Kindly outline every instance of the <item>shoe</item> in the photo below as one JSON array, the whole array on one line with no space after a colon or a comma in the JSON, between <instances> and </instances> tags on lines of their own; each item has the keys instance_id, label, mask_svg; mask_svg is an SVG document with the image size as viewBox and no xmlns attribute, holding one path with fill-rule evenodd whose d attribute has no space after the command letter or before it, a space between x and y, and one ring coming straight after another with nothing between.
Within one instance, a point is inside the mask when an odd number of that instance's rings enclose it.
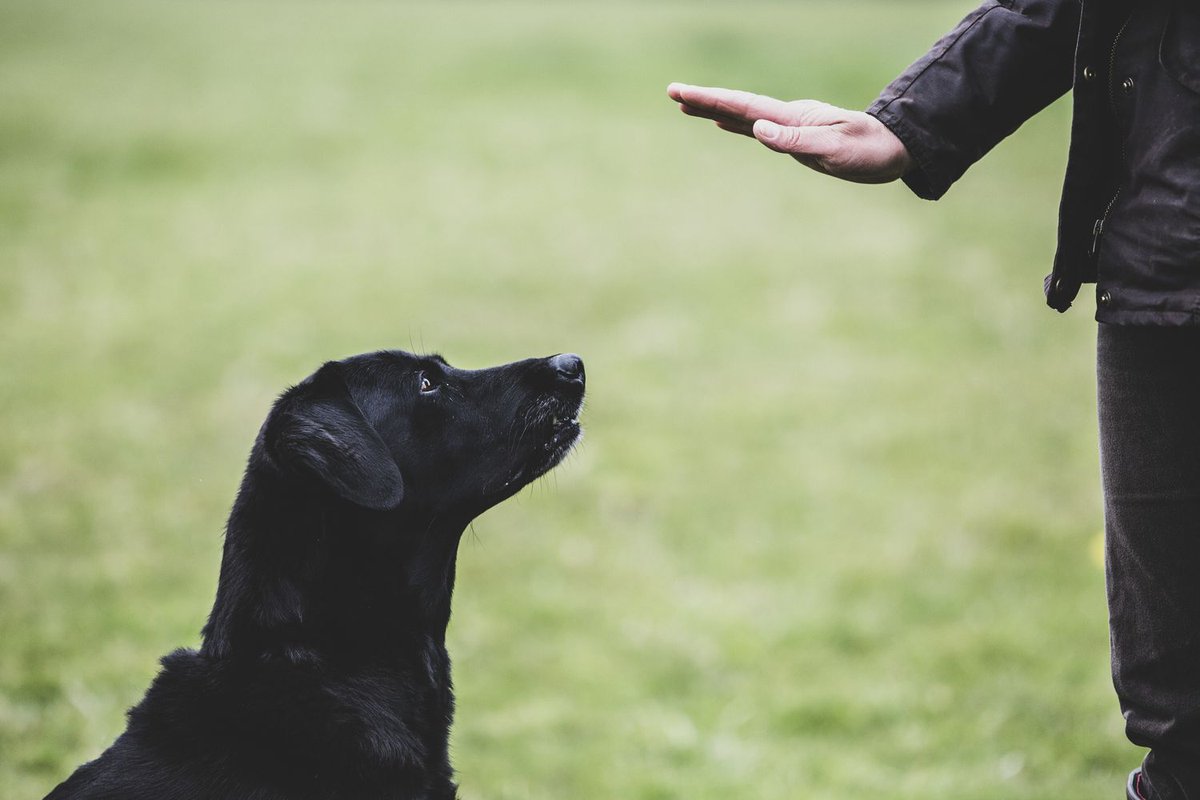
<instances>
[{"instance_id":1,"label":"shoe","mask_svg":"<svg viewBox=\"0 0 1200 800\"><path fill-rule=\"evenodd\" d=\"M1139 768L1132 771L1129 776L1127 784L1127 800L1149 800L1142 792L1143 785L1142 770Z\"/></svg>"}]
</instances>

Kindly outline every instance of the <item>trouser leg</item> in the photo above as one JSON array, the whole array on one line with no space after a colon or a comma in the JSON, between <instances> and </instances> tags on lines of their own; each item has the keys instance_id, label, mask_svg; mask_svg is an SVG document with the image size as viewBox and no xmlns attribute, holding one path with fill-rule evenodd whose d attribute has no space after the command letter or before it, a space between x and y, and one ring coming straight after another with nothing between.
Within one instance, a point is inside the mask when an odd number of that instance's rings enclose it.
<instances>
[{"instance_id":1,"label":"trouser leg","mask_svg":"<svg viewBox=\"0 0 1200 800\"><path fill-rule=\"evenodd\" d=\"M1102 470L1105 498L1107 575L1113 678L1131 742L1151 749L1142 767L1154 800L1200 800L1200 328L1141 328L1100 325L1098 340L1098 398Z\"/></svg>"}]
</instances>

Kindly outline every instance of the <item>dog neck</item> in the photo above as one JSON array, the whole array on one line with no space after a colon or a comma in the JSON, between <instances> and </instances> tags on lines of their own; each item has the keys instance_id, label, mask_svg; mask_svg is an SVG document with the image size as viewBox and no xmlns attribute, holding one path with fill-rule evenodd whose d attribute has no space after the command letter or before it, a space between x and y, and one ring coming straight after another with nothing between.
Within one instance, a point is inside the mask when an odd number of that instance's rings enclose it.
<instances>
[{"instance_id":1,"label":"dog neck","mask_svg":"<svg viewBox=\"0 0 1200 800\"><path fill-rule=\"evenodd\" d=\"M204 635L203 655L239 659L282 658L299 662L317 660L344 663L428 662L430 647L442 653L450 615L458 545L471 516L405 509L384 513L355 510L317 493L299 493L273 470L249 468L229 518L217 595Z\"/></svg>"}]
</instances>

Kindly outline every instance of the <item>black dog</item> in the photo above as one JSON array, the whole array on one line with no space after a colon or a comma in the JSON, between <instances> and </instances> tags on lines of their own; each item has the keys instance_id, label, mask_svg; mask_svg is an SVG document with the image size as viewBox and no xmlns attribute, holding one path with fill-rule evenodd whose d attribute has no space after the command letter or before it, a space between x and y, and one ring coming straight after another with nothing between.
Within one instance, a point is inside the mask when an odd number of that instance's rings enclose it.
<instances>
[{"instance_id":1,"label":"black dog","mask_svg":"<svg viewBox=\"0 0 1200 800\"><path fill-rule=\"evenodd\" d=\"M228 523L217 596L198 651L179 649L167 657L141 703L129 711L127 729L102 756L81 767L47 798L306 800L310 798L448 800L457 796L446 745L453 712L450 664L445 646L459 539L472 519L560 463L579 437L585 372L578 356L560 355L476 371L454 370L442 359L389 350L329 363L279 398L260 431Z\"/></svg>"}]
</instances>

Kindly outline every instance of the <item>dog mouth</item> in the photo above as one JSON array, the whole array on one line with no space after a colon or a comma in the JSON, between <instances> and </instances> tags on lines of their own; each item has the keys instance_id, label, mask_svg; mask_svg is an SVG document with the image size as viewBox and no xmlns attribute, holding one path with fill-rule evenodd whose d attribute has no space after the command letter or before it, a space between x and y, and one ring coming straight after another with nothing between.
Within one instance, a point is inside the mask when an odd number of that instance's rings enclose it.
<instances>
[{"instance_id":1,"label":"dog mouth","mask_svg":"<svg viewBox=\"0 0 1200 800\"><path fill-rule=\"evenodd\" d=\"M572 415L563 417L554 414L550 421L550 436L542 446L542 452L546 454L546 463L543 471L547 471L557 465L571 451L582 435L582 427L578 418L578 409Z\"/></svg>"},{"instance_id":2,"label":"dog mouth","mask_svg":"<svg viewBox=\"0 0 1200 800\"><path fill-rule=\"evenodd\" d=\"M563 461L582 438L582 426L579 420L582 404L582 399L568 404L560 401L542 402L536 409L524 438L533 440L533 444L522 464L504 484L506 488L518 487L543 476Z\"/></svg>"}]
</instances>

